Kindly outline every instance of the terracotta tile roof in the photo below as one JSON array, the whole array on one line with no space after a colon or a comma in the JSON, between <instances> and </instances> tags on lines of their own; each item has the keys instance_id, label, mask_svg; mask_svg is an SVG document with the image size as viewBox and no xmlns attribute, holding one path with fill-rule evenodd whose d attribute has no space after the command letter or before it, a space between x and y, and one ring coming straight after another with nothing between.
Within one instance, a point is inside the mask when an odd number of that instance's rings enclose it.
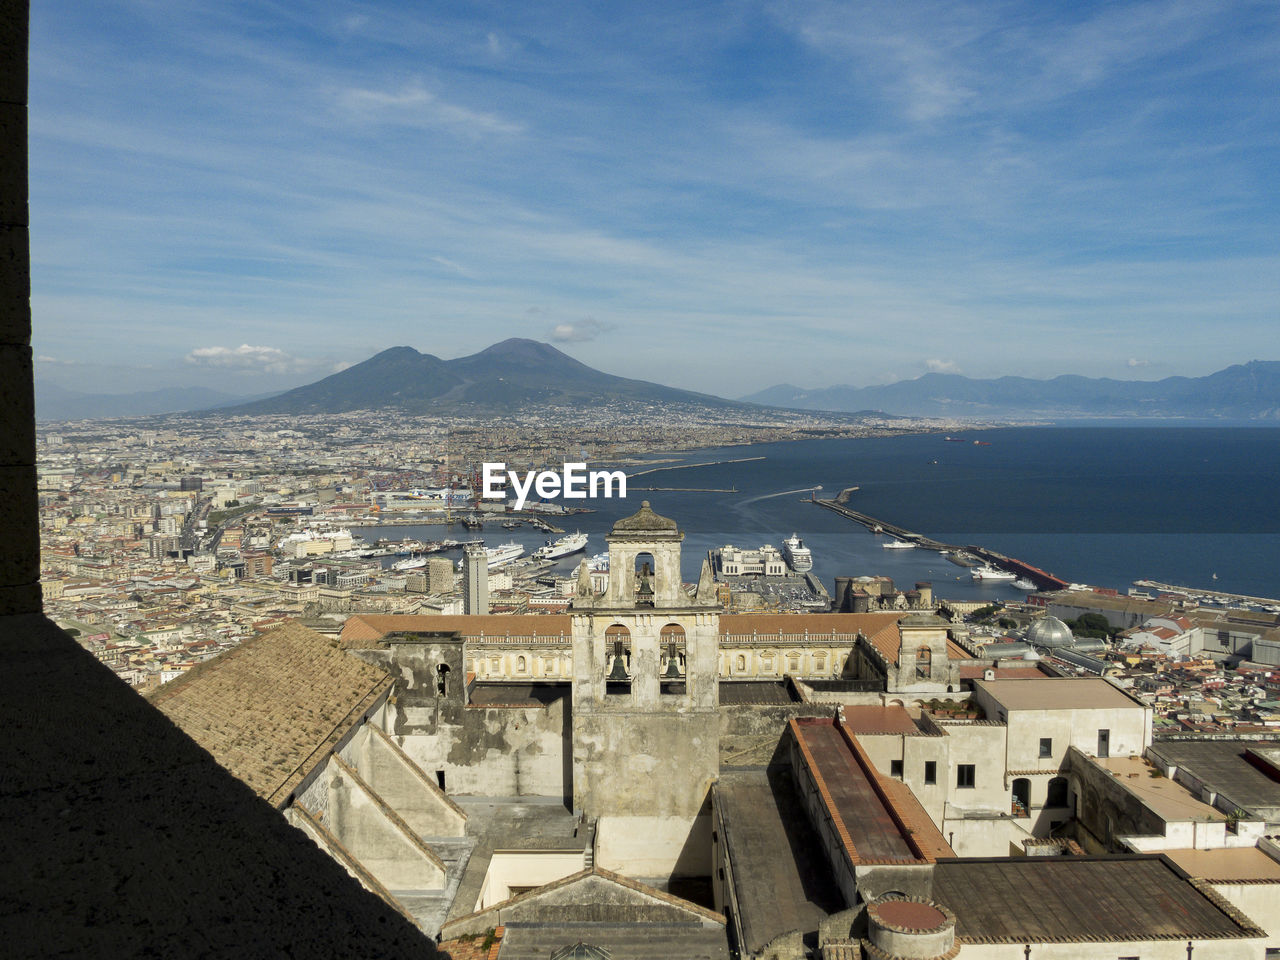
<instances>
[{"instance_id":1,"label":"terracotta tile roof","mask_svg":"<svg viewBox=\"0 0 1280 960\"><path fill-rule=\"evenodd\" d=\"M721 635L766 634L802 634L806 632L819 635L832 633L855 634L861 632L868 635L881 630L887 625L896 625L897 621L907 613L856 613L770 614L721 614L720 619L720 631Z\"/></svg>"},{"instance_id":2,"label":"terracotta tile roof","mask_svg":"<svg viewBox=\"0 0 1280 960\"><path fill-rule=\"evenodd\" d=\"M282 807L289 793L362 714L392 683L386 672L357 659L339 647L336 641L295 623L288 623L194 666L178 678L156 689L147 698L227 769L264 798Z\"/></svg>"},{"instance_id":3,"label":"terracotta tile roof","mask_svg":"<svg viewBox=\"0 0 1280 960\"><path fill-rule=\"evenodd\" d=\"M404 631L456 631L467 637L477 637L482 634L489 637L512 636L570 636L570 617L566 615L386 615L355 615L347 620L341 632L342 645L349 648L372 647L388 633Z\"/></svg>"}]
</instances>

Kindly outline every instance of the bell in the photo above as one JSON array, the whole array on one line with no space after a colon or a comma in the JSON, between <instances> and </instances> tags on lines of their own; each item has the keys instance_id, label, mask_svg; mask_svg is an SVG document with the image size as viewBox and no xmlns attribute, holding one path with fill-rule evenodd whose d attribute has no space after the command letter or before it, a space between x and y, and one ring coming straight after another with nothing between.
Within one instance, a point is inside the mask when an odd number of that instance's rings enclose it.
<instances>
[{"instance_id":1,"label":"bell","mask_svg":"<svg viewBox=\"0 0 1280 960\"><path fill-rule=\"evenodd\" d=\"M654 591L650 581L650 574L647 564L642 568L641 577L641 581L637 592L642 597L647 597L652 598Z\"/></svg>"},{"instance_id":2,"label":"bell","mask_svg":"<svg viewBox=\"0 0 1280 960\"><path fill-rule=\"evenodd\" d=\"M667 666L663 675L663 679L670 680L677 680L681 679L681 674L679 668L675 644L672 643L668 645L667 655L668 659Z\"/></svg>"},{"instance_id":3,"label":"bell","mask_svg":"<svg viewBox=\"0 0 1280 960\"><path fill-rule=\"evenodd\" d=\"M630 679L626 671L622 655L615 653L611 669L606 679L610 682L626 682Z\"/></svg>"}]
</instances>

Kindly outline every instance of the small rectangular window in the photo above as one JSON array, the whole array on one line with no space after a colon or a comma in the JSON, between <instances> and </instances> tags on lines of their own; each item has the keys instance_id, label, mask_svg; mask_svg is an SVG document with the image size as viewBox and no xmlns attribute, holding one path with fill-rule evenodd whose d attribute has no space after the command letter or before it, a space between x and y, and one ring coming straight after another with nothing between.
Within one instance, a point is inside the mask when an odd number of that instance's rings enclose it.
<instances>
[{"instance_id":1,"label":"small rectangular window","mask_svg":"<svg viewBox=\"0 0 1280 960\"><path fill-rule=\"evenodd\" d=\"M974 788L976 783L976 765L972 764L959 764L957 767L957 788Z\"/></svg>"},{"instance_id":2,"label":"small rectangular window","mask_svg":"<svg viewBox=\"0 0 1280 960\"><path fill-rule=\"evenodd\" d=\"M1039 743L1039 758L1048 758L1052 756L1052 738L1040 738Z\"/></svg>"},{"instance_id":3,"label":"small rectangular window","mask_svg":"<svg viewBox=\"0 0 1280 960\"><path fill-rule=\"evenodd\" d=\"M903 760L891 760L890 767L891 776L901 779L903 775Z\"/></svg>"},{"instance_id":4,"label":"small rectangular window","mask_svg":"<svg viewBox=\"0 0 1280 960\"><path fill-rule=\"evenodd\" d=\"M936 784L936 777L937 765L935 761L926 761L924 765L924 782L927 786Z\"/></svg>"}]
</instances>

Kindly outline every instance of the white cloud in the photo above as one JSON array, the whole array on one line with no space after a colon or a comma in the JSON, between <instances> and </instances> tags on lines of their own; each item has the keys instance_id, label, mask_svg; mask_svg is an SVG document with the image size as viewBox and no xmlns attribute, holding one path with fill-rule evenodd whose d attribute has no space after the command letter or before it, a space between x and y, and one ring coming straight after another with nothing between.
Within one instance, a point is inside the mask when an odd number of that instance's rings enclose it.
<instances>
[{"instance_id":1,"label":"white cloud","mask_svg":"<svg viewBox=\"0 0 1280 960\"><path fill-rule=\"evenodd\" d=\"M39 355L35 357L36 362L41 364L67 366L78 364L80 361L60 359L52 356L44 355Z\"/></svg>"},{"instance_id":2,"label":"white cloud","mask_svg":"<svg viewBox=\"0 0 1280 960\"><path fill-rule=\"evenodd\" d=\"M1148 366L1150 361L1146 359L1140 359L1130 358L1127 363L1130 368L1136 368Z\"/></svg>"},{"instance_id":3,"label":"white cloud","mask_svg":"<svg viewBox=\"0 0 1280 960\"><path fill-rule=\"evenodd\" d=\"M960 369L955 361L934 358L930 358L924 363L929 372L940 373L959 373Z\"/></svg>"},{"instance_id":4,"label":"white cloud","mask_svg":"<svg viewBox=\"0 0 1280 960\"><path fill-rule=\"evenodd\" d=\"M352 365L348 362L321 358L296 357L274 347L243 344L234 348L218 346L200 347L193 350L184 358L186 363L196 366L219 368L246 373L260 373L277 375L338 372Z\"/></svg>"},{"instance_id":5,"label":"white cloud","mask_svg":"<svg viewBox=\"0 0 1280 960\"><path fill-rule=\"evenodd\" d=\"M613 328L610 324L604 323L593 318L588 317L578 321L561 323L554 326L550 333L551 339L556 342L582 342L596 339L602 333Z\"/></svg>"}]
</instances>

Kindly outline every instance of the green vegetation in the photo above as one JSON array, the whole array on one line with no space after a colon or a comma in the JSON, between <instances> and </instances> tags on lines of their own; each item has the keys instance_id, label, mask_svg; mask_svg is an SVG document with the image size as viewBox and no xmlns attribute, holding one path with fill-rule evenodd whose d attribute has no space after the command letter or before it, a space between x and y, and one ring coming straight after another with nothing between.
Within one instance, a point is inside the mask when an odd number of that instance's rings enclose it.
<instances>
[{"instance_id":1,"label":"green vegetation","mask_svg":"<svg viewBox=\"0 0 1280 960\"><path fill-rule=\"evenodd\" d=\"M1016 628L1017 624L1015 620L1005 617L998 618L997 625L1003 629L1008 630Z\"/></svg>"},{"instance_id":2,"label":"green vegetation","mask_svg":"<svg viewBox=\"0 0 1280 960\"><path fill-rule=\"evenodd\" d=\"M1086 638L1109 639L1119 632L1118 628L1113 628L1105 616L1095 613L1085 613L1076 620L1064 622L1076 637Z\"/></svg>"},{"instance_id":3,"label":"green vegetation","mask_svg":"<svg viewBox=\"0 0 1280 960\"><path fill-rule=\"evenodd\" d=\"M228 505L229 509L211 512L208 516L208 522L210 526L216 526L228 521L248 514L258 509L257 505L252 504L240 506L238 501L230 501Z\"/></svg>"}]
</instances>

